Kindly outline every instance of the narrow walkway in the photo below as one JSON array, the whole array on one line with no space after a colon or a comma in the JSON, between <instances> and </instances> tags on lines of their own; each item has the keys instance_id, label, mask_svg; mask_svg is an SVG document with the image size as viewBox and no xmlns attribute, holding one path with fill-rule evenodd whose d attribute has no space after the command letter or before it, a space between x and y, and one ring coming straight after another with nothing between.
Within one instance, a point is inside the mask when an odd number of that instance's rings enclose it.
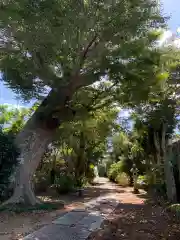
<instances>
[{"instance_id":1,"label":"narrow walkway","mask_svg":"<svg viewBox=\"0 0 180 240\"><path fill-rule=\"evenodd\" d=\"M112 193L102 196L101 196L85 203L84 204L83 208L75 209L67 213L63 214L49 225L44 227L33 233L25 237L24 240L47 240L51 239L56 240L84 240L88 238L93 232L100 228L102 223L115 209L119 203L114 197ZM115 186L109 183L106 179L101 178L96 181L96 185L102 187L100 188L115 190Z\"/></svg>"},{"instance_id":2,"label":"narrow walkway","mask_svg":"<svg viewBox=\"0 0 180 240\"><path fill-rule=\"evenodd\" d=\"M93 240L172 240L180 240L180 221L167 212L160 206L154 205L148 200L143 192L138 195L132 194L132 188L123 188L109 182L105 179L99 179L96 185L91 191L95 191L95 196L100 193L99 197L90 198L86 196L84 204L74 209L70 209L69 213L63 213L54 221L50 224L27 236L23 240L86 240L84 239Z\"/></svg>"}]
</instances>

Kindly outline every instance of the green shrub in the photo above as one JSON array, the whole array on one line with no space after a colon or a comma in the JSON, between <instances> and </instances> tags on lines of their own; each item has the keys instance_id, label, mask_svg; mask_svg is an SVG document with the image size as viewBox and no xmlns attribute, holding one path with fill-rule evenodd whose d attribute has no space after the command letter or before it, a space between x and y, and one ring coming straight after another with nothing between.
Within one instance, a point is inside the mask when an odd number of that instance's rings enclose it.
<instances>
[{"instance_id":1,"label":"green shrub","mask_svg":"<svg viewBox=\"0 0 180 240\"><path fill-rule=\"evenodd\" d=\"M148 186L148 179L147 175L140 175L139 177L138 175L137 186L138 184L138 189L143 189L147 190Z\"/></svg>"},{"instance_id":2,"label":"green shrub","mask_svg":"<svg viewBox=\"0 0 180 240\"><path fill-rule=\"evenodd\" d=\"M72 177L65 175L61 175L55 178L55 185L56 189L59 194L64 194L69 192L73 190L74 186L74 181Z\"/></svg>"},{"instance_id":3,"label":"green shrub","mask_svg":"<svg viewBox=\"0 0 180 240\"><path fill-rule=\"evenodd\" d=\"M118 174L122 173L122 164L120 160L119 162L115 163L112 164L109 169L108 173L108 177L110 180L111 181L116 182L116 177L117 179Z\"/></svg>"},{"instance_id":4,"label":"green shrub","mask_svg":"<svg viewBox=\"0 0 180 240\"><path fill-rule=\"evenodd\" d=\"M99 164L98 167L98 173L99 177L106 177L106 165L104 164Z\"/></svg>"},{"instance_id":5,"label":"green shrub","mask_svg":"<svg viewBox=\"0 0 180 240\"><path fill-rule=\"evenodd\" d=\"M50 185L50 179L49 174L45 174L45 172L39 172L41 171L37 172L34 178L34 189L36 193L39 193L46 192L46 191Z\"/></svg>"},{"instance_id":6,"label":"green shrub","mask_svg":"<svg viewBox=\"0 0 180 240\"><path fill-rule=\"evenodd\" d=\"M7 199L12 193L12 189L10 189L11 177L14 171L16 166L18 163L18 159L19 153L15 146L13 142L13 137L11 137L8 135L0 131L0 201L3 201Z\"/></svg>"},{"instance_id":7,"label":"green shrub","mask_svg":"<svg viewBox=\"0 0 180 240\"><path fill-rule=\"evenodd\" d=\"M79 178L74 180L74 187L77 188L81 188L88 184L88 180L87 177L83 176L79 177Z\"/></svg>"},{"instance_id":8,"label":"green shrub","mask_svg":"<svg viewBox=\"0 0 180 240\"><path fill-rule=\"evenodd\" d=\"M86 173L87 182L91 184L92 184L95 177L96 177L94 167L93 165L90 165L87 172Z\"/></svg>"},{"instance_id":9,"label":"green shrub","mask_svg":"<svg viewBox=\"0 0 180 240\"><path fill-rule=\"evenodd\" d=\"M118 174L115 180L115 182L124 187L128 186L129 184L129 178L127 174L125 173L122 173Z\"/></svg>"},{"instance_id":10,"label":"green shrub","mask_svg":"<svg viewBox=\"0 0 180 240\"><path fill-rule=\"evenodd\" d=\"M106 171L105 175L107 176L105 177L108 177L108 173L110 168L113 163L114 162L110 159L106 161L105 165Z\"/></svg>"},{"instance_id":11,"label":"green shrub","mask_svg":"<svg viewBox=\"0 0 180 240\"><path fill-rule=\"evenodd\" d=\"M159 198L159 197L164 199L165 201L167 197L166 192L166 185L163 180L162 182L160 178L159 182L156 178L157 175L156 174L154 170L153 170L147 174L143 176L142 175L140 180L141 184L141 188L142 187L146 190L150 191L154 196L154 197Z\"/></svg>"}]
</instances>

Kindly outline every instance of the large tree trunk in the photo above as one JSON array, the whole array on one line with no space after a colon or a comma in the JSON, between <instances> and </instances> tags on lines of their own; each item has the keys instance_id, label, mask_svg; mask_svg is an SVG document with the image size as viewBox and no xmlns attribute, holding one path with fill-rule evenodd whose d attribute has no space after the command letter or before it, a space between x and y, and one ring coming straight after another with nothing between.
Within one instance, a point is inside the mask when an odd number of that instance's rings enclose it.
<instances>
[{"instance_id":1,"label":"large tree trunk","mask_svg":"<svg viewBox=\"0 0 180 240\"><path fill-rule=\"evenodd\" d=\"M166 130L166 126L167 125L163 124L162 131L162 145L161 143L163 156L164 168L165 176L166 188L168 200L171 202L176 202L177 198L176 193L176 188L174 176L172 164L170 160L170 159L172 152L172 145L169 146L169 151L167 155L166 142L165 138Z\"/></svg>"},{"instance_id":2,"label":"large tree trunk","mask_svg":"<svg viewBox=\"0 0 180 240\"><path fill-rule=\"evenodd\" d=\"M24 128L18 135L16 139L16 146L20 149L19 164L16 171L15 177L14 192L12 197L7 201L3 204L13 204L20 203L32 205L39 203L39 200L35 196L32 187L32 178L47 147L52 141L54 137L57 128L59 127L60 123L72 117L72 113L67 106L67 98L70 99L72 95L72 91L71 94L68 87L57 92L51 91L50 93L35 112L28 122L26 124Z\"/></svg>"},{"instance_id":3,"label":"large tree trunk","mask_svg":"<svg viewBox=\"0 0 180 240\"><path fill-rule=\"evenodd\" d=\"M54 134L54 130L43 129L36 125L36 122L32 122L34 121L34 115L32 120L31 118L31 124L26 126L22 133L20 134L16 140L16 143L20 150L19 162L19 166L17 168L15 176L14 192L13 196L5 203L11 204L9 203L21 203L34 205L39 202L36 198L33 191L32 186L32 180L33 176L46 149L48 145L52 141Z\"/></svg>"},{"instance_id":4,"label":"large tree trunk","mask_svg":"<svg viewBox=\"0 0 180 240\"><path fill-rule=\"evenodd\" d=\"M85 143L84 134L82 131L80 134L79 144L79 148L77 152L76 151L77 157L75 164L75 178L77 182L78 187L82 187L82 181L85 175L86 166L85 155Z\"/></svg>"},{"instance_id":5,"label":"large tree trunk","mask_svg":"<svg viewBox=\"0 0 180 240\"><path fill-rule=\"evenodd\" d=\"M175 203L177 200L176 188L174 176L172 163L169 161L169 157L168 157L166 157L165 162L165 173L166 187L168 200ZM169 156L170 156L171 153L169 153Z\"/></svg>"}]
</instances>

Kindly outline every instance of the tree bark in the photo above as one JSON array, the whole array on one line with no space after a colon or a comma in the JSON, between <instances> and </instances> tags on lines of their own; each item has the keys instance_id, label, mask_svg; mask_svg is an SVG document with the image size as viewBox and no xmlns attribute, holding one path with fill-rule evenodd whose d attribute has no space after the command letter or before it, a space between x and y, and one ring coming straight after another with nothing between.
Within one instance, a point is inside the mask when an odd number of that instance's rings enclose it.
<instances>
[{"instance_id":1,"label":"tree bark","mask_svg":"<svg viewBox=\"0 0 180 240\"><path fill-rule=\"evenodd\" d=\"M160 173L162 164L161 151L161 147L159 137L157 132L154 132L154 143L156 151L156 162L154 166L155 166L155 170L153 174L153 177L156 184L158 184L160 179L159 177L159 173L162 174Z\"/></svg>"},{"instance_id":2,"label":"tree bark","mask_svg":"<svg viewBox=\"0 0 180 240\"><path fill-rule=\"evenodd\" d=\"M132 173L129 173L129 185L131 188L134 184L133 176Z\"/></svg>"},{"instance_id":3,"label":"tree bark","mask_svg":"<svg viewBox=\"0 0 180 240\"><path fill-rule=\"evenodd\" d=\"M176 193L176 188L174 176L172 164L169 158L170 156L171 158L172 150L172 146L173 145L169 146L169 152L168 156L166 152L167 151L166 146L165 133L166 135L166 126L167 125L163 124L162 131L162 142L161 144L163 156L164 168L165 176L166 188L168 200L171 202L176 202L177 198Z\"/></svg>"},{"instance_id":4,"label":"tree bark","mask_svg":"<svg viewBox=\"0 0 180 240\"><path fill-rule=\"evenodd\" d=\"M3 204L14 204L21 203L30 205L34 205L40 202L35 196L32 186L32 178L47 147L52 141L55 135L56 130L62 122L66 120L71 117L72 119L72 113L66 105L67 103L67 97L69 100L72 96L72 88L70 92L68 87L60 89L62 91L54 91L52 90L32 116L26 124L24 128L17 136L15 142L20 151L19 162L15 175L14 192L11 198Z\"/></svg>"},{"instance_id":5,"label":"tree bark","mask_svg":"<svg viewBox=\"0 0 180 240\"><path fill-rule=\"evenodd\" d=\"M79 148L77 154L76 152L77 156L75 164L75 178L77 182L78 187L82 187L82 181L85 175L86 168L85 153L85 144L84 133L82 132L80 133L79 144Z\"/></svg>"},{"instance_id":6,"label":"tree bark","mask_svg":"<svg viewBox=\"0 0 180 240\"><path fill-rule=\"evenodd\" d=\"M173 203L175 203L177 201L176 188L174 176L173 169L171 162L170 162L168 157L166 157L165 164L165 173L166 187L168 200ZM169 155L171 154L170 152Z\"/></svg>"},{"instance_id":7,"label":"tree bark","mask_svg":"<svg viewBox=\"0 0 180 240\"><path fill-rule=\"evenodd\" d=\"M34 123L30 128L27 126L23 133L21 137L20 136L16 139L16 143L20 150L19 163L16 171L15 178L14 191L13 195L5 204L17 203L21 203L30 205L34 205L40 201L35 197L32 186L32 178L47 147L51 142L53 138L54 132L55 131L42 129Z\"/></svg>"},{"instance_id":8,"label":"tree bark","mask_svg":"<svg viewBox=\"0 0 180 240\"><path fill-rule=\"evenodd\" d=\"M160 144L158 140L158 135L155 131L154 133L154 143L156 151L156 160L158 165L162 164L161 163L160 148Z\"/></svg>"},{"instance_id":9,"label":"tree bark","mask_svg":"<svg viewBox=\"0 0 180 240\"><path fill-rule=\"evenodd\" d=\"M180 150L180 146L178 141L176 150L177 152L177 161L176 159L178 168L179 184L180 182L180 155L179 157Z\"/></svg>"}]
</instances>

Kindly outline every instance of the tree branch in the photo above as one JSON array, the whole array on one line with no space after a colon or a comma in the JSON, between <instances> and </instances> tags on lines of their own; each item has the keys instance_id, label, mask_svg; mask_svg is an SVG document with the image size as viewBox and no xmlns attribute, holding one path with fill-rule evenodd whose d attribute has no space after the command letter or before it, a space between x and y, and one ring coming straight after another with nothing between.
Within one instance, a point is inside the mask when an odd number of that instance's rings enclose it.
<instances>
[{"instance_id":1,"label":"tree branch","mask_svg":"<svg viewBox=\"0 0 180 240\"><path fill-rule=\"evenodd\" d=\"M97 44L94 44L96 42L98 36L96 33L95 35L85 48L80 55L80 63L78 67L77 71L75 71L75 75L76 77L79 73L79 72L83 65L85 60L86 60L87 56L88 53L90 49L93 45L93 44L95 45L93 46L97 46Z\"/></svg>"},{"instance_id":2,"label":"tree branch","mask_svg":"<svg viewBox=\"0 0 180 240\"><path fill-rule=\"evenodd\" d=\"M89 43L82 53L82 60L84 61L86 58L90 48L91 48L91 47L95 42L97 38L97 33L94 37Z\"/></svg>"}]
</instances>

